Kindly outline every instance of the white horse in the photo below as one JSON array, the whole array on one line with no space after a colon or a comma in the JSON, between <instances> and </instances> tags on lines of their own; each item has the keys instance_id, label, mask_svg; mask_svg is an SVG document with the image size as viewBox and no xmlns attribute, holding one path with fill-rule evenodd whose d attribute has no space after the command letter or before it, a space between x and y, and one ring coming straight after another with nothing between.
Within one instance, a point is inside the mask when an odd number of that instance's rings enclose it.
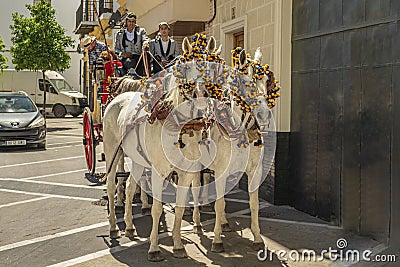
<instances>
[{"instance_id":1,"label":"white horse","mask_svg":"<svg viewBox=\"0 0 400 267\"><path fill-rule=\"evenodd\" d=\"M128 76L126 76L121 78L117 81L115 85L116 89L113 93L113 95L117 95L121 94L125 92L137 92L141 90L140 80L134 79ZM143 215L148 215L151 213L150 209L151 207L148 201L148 197L145 190L144 191L146 181L143 178L138 181L141 185L136 191L140 191L140 198L142 203L141 210ZM117 183L116 187L117 197L115 205L116 209L120 210L124 208L124 188L123 184L126 177L122 177L118 176L117 179ZM124 157L120 157L118 163L117 172L125 173L125 162ZM111 154L106 157L113 157Z\"/></svg>"},{"instance_id":2,"label":"white horse","mask_svg":"<svg viewBox=\"0 0 400 267\"><path fill-rule=\"evenodd\" d=\"M147 112L143 109L138 108L142 103L144 94L139 92L128 92L117 96L107 107L104 117L104 149L106 154L112 154L116 157L106 157L106 166L108 171L107 186L110 213L109 217L111 238L119 238L119 232L116 223L114 204L116 164L112 163L119 160L125 153L132 161L132 167L131 174L126 183L126 190L125 221L126 225L125 236L130 237L134 235L134 230L132 222L131 201L136 188L136 181L140 178L145 168L151 168L152 175L151 182L151 189L153 197L152 215L153 223L150 239L150 247L147 258L151 261L158 261L163 259L158 244L158 229L160 216L162 212L162 205L164 180L172 171L176 171L179 177L176 195L175 220L173 229L174 257L187 257L181 238L180 231L182 218L188 190L191 183L199 179L198 169L200 164L195 161L201 156L198 147L198 140L202 140L200 131L193 131L193 136L183 135L181 141L187 145L174 153L183 155L183 158L188 159L187 165L179 168L171 166L171 160L163 150L165 142L162 138L165 134L165 120L156 120L151 124L145 119L137 124L137 119L146 118ZM195 92L199 96L203 95L197 86L191 93L183 93L174 79L168 79L168 74L164 80L163 85L168 91L165 102L176 108L184 102L185 98L190 98L185 104L189 110L206 108L205 101L203 107L199 106L194 107L190 100ZM196 78L196 64L189 64L185 71L185 78L190 81ZM194 216L195 224L200 225L200 218ZM186 171L191 168L195 171ZM188 43L187 39L183 43Z\"/></svg>"},{"instance_id":3,"label":"white horse","mask_svg":"<svg viewBox=\"0 0 400 267\"><path fill-rule=\"evenodd\" d=\"M260 138L264 135L264 143L268 139L267 145L274 145L275 137L274 126L272 118L272 112L268 106L268 102L262 95L266 95L266 84L269 76L265 75L256 79L257 97L258 104L254 106L251 112L244 113L236 104L232 103L233 113L240 117L251 143L256 141L256 144L250 146L249 156L238 160L247 160L245 170L248 176L248 187L250 203L251 217L251 229L254 238L253 247L256 251L264 248L264 243L260 233L258 214L259 210L258 190L263 178L263 159L265 164L272 164L273 157L275 150L275 146L269 147L261 147ZM214 206L216 215L214 231L215 236L212 245L211 251L216 252L223 252L224 250L221 235L222 231L231 231L225 213L225 201L223 196L226 192L225 187L225 183L228 176L234 174L235 170L229 168L232 158L227 157L227 151L232 150L232 143L238 142L222 131L215 125L211 127L211 132L210 136L217 148L217 154L213 162L208 168L214 170L215 174L217 195L217 199ZM250 60L246 56L244 49L240 54L238 64L235 69L246 69L247 75L241 77L243 84L250 81L254 74L252 67L248 64ZM262 56L260 49L257 49L254 58L254 63L260 63ZM236 75L242 76L238 72ZM267 138L266 134L269 134Z\"/></svg>"}]
</instances>

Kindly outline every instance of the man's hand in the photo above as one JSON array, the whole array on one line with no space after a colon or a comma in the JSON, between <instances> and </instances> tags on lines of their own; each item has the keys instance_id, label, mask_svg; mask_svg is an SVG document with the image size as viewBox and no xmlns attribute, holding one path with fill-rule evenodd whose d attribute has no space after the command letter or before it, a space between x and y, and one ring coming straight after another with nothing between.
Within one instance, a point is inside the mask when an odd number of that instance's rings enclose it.
<instances>
[{"instance_id":1,"label":"man's hand","mask_svg":"<svg viewBox=\"0 0 400 267\"><path fill-rule=\"evenodd\" d=\"M128 52L122 52L120 56L123 58L130 58L132 55L132 53Z\"/></svg>"},{"instance_id":2,"label":"man's hand","mask_svg":"<svg viewBox=\"0 0 400 267\"><path fill-rule=\"evenodd\" d=\"M144 43L142 46L142 50L147 51L149 50L149 44L148 43Z\"/></svg>"},{"instance_id":3,"label":"man's hand","mask_svg":"<svg viewBox=\"0 0 400 267\"><path fill-rule=\"evenodd\" d=\"M93 73L94 69L94 65L90 65L89 68L89 72L92 73Z\"/></svg>"},{"instance_id":4,"label":"man's hand","mask_svg":"<svg viewBox=\"0 0 400 267\"><path fill-rule=\"evenodd\" d=\"M169 64L169 61L167 60L162 60L162 64L164 67Z\"/></svg>"}]
</instances>

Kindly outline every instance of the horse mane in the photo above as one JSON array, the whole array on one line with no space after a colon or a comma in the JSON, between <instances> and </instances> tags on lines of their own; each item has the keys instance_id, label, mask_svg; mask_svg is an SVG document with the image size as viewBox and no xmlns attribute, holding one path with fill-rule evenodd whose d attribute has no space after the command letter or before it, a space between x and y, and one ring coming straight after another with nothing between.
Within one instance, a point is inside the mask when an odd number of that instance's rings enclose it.
<instances>
[{"instance_id":1,"label":"horse mane","mask_svg":"<svg viewBox=\"0 0 400 267\"><path fill-rule=\"evenodd\" d=\"M140 80L136 80L129 77L123 77L123 78L117 81L116 83L116 87L115 94L121 94L121 93L133 91L134 92L140 91L141 84L140 86Z\"/></svg>"},{"instance_id":2,"label":"horse mane","mask_svg":"<svg viewBox=\"0 0 400 267\"><path fill-rule=\"evenodd\" d=\"M180 98L180 89L176 84L175 86L171 88L168 90L164 101L170 104L172 108L176 108L179 104ZM169 84L171 84L170 82Z\"/></svg>"}]
</instances>

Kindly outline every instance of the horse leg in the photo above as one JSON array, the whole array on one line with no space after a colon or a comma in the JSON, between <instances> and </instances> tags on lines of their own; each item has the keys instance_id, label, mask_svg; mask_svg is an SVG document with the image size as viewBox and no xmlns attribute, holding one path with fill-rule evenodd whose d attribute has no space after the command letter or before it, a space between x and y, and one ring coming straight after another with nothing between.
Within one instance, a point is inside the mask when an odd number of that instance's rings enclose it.
<instances>
[{"instance_id":1,"label":"horse leg","mask_svg":"<svg viewBox=\"0 0 400 267\"><path fill-rule=\"evenodd\" d=\"M135 180L135 177L140 177L143 172L144 168L144 167L139 165L132 162L132 166L130 175L126 183L126 193L125 214L125 224L126 222L125 236L130 238L134 237L135 231L134 226L133 228L132 213L132 203L134 195L136 191L137 184Z\"/></svg>"},{"instance_id":2,"label":"horse leg","mask_svg":"<svg viewBox=\"0 0 400 267\"><path fill-rule=\"evenodd\" d=\"M203 233L200 219L199 202L200 185L201 185L200 181L200 177L198 174L197 177L195 177L192 183L192 191L194 203L193 218L194 225L193 228L193 232L197 234L201 234Z\"/></svg>"},{"instance_id":3,"label":"horse leg","mask_svg":"<svg viewBox=\"0 0 400 267\"><path fill-rule=\"evenodd\" d=\"M150 247L148 253L148 261L162 261L164 258L161 253L158 243L158 233L160 217L163 211L162 204L161 199L162 201L162 192L163 180L154 168L152 168L152 179L151 183L152 185L153 203L151 211L152 219L153 220L151 233L150 236Z\"/></svg>"},{"instance_id":4,"label":"horse leg","mask_svg":"<svg viewBox=\"0 0 400 267\"><path fill-rule=\"evenodd\" d=\"M109 212L110 234L110 238L115 239L120 237L119 229L118 228L116 224L115 205L115 198L114 200L116 188L115 180L117 164L113 163L112 166L107 178L107 192L108 198ZM123 156L121 149L117 154L116 156L116 160L120 158L119 157ZM106 163L107 170L109 169L108 162Z\"/></svg>"},{"instance_id":5,"label":"horse leg","mask_svg":"<svg viewBox=\"0 0 400 267\"><path fill-rule=\"evenodd\" d=\"M265 245L260 233L259 220L258 216L259 212L259 207L258 190L256 190L252 192L249 192L250 203L251 217L251 229L254 239L253 243L252 245L254 250L258 251L262 249L264 249Z\"/></svg>"},{"instance_id":6,"label":"horse leg","mask_svg":"<svg viewBox=\"0 0 400 267\"><path fill-rule=\"evenodd\" d=\"M148 196L145 190L146 186L146 177L143 177L143 175L140 179L140 191L141 189L140 196L142 204L141 210L143 215L151 215L151 207L148 201Z\"/></svg>"},{"instance_id":7,"label":"horse leg","mask_svg":"<svg viewBox=\"0 0 400 267\"><path fill-rule=\"evenodd\" d=\"M259 197L258 199L259 186L261 182L262 174L262 166L260 163L254 172L249 171L248 180L248 185L250 205L251 217L251 229L254 239L252 246L254 250L258 251L264 249L265 245L260 233L259 220Z\"/></svg>"},{"instance_id":8,"label":"horse leg","mask_svg":"<svg viewBox=\"0 0 400 267\"><path fill-rule=\"evenodd\" d=\"M179 172L178 177L180 177L176 194L175 218L172 232L173 244L174 242L173 253L174 257L181 258L187 257L187 254L181 239L181 228L182 220L185 208L187 205L188 193L190 185L192 182L194 173L188 173L184 174L183 172Z\"/></svg>"},{"instance_id":9,"label":"horse leg","mask_svg":"<svg viewBox=\"0 0 400 267\"><path fill-rule=\"evenodd\" d=\"M211 206L209 202L208 194L208 190L210 181L211 174L209 173L203 173L203 179L202 194L203 204L201 207L202 210L205 211L211 212L212 210Z\"/></svg>"},{"instance_id":10,"label":"horse leg","mask_svg":"<svg viewBox=\"0 0 400 267\"><path fill-rule=\"evenodd\" d=\"M124 177L117 177L117 198L115 206L116 206L116 209L122 209L124 205L124 188L123 184L124 180ZM125 172L124 163L124 157L122 156L118 161L118 165L117 172Z\"/></svg>"},{"instance_id":11,"label":"horse leg","mask_svg":"<svg viewBox=\"0 0 400 267\"><path fill-rule=\"evenodd\" d=\"M221 217L221 224L222 232L232 232L232 230L226 217L225 208L222 212Z\"/></svg>"},{"instance_id":12,"label":"horse leg","mask_svg":"<svg viewBox=\"0 0 400 267\"><path fill-rule=\"evenodd\" d=\"M222 234L222 219L223 213L225 209L225 201L224 197L226 181L226 177L224 178L222 177L216 180L216 185L217 199L215 203L214 210L215 208L216 219L214 229L214 238L212 242L212 246L211 251L214 252L219 253L224 251L221 234ZM219 177L216 172L216 177Z\"/></svg>"}]
</instances>

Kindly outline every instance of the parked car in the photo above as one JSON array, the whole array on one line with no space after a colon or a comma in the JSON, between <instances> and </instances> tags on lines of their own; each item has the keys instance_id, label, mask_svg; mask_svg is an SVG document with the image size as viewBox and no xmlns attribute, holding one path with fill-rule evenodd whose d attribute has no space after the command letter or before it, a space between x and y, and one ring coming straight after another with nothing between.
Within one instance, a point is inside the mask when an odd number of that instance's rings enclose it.
<instances>
[{"instance_id":1,"label":"parked car","mask_svg":"<svg viewBox=\"0 0 400 267\"><path fill-rule=\"evenodd\" d=\"M34 103L25 92L11 92L5 93L0 92L0 147L35 145L39 148L46 149L46 126L44 118L42 114L45 110L39 110Z\"/></svg>"}]
</instances>

